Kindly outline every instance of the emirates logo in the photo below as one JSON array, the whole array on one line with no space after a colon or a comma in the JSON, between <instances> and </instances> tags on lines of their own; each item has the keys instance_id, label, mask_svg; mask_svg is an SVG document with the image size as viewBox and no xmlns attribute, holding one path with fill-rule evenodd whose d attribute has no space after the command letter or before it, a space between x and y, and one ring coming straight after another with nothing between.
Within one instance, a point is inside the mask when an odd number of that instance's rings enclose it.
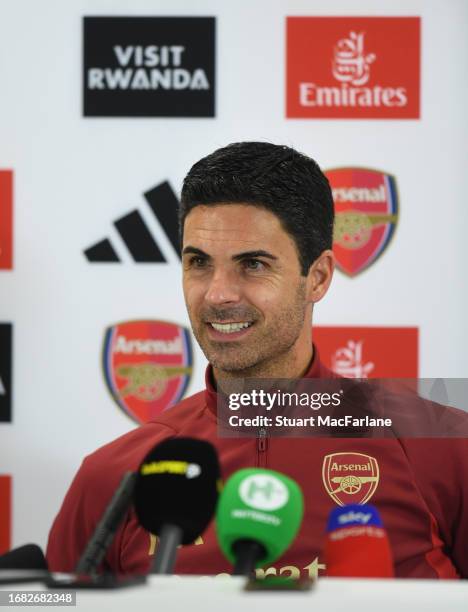
<instances>
[{"instance_id":1,"label":"emirates logo","mask_svg":"<svg viewBox=\"0 0 468 612\"><path fill-rule=\"evenodd\" d=\"M350 83L355 86L364 85L369 80L370 72L370 65L376 60L376 55L372 53L366 55L364 51L364 32L358 33L351 31L348 38L340 39L334 49L334 55L332 67L333 76L339 81L343 83Z\"/></svg>"}]
</instances>

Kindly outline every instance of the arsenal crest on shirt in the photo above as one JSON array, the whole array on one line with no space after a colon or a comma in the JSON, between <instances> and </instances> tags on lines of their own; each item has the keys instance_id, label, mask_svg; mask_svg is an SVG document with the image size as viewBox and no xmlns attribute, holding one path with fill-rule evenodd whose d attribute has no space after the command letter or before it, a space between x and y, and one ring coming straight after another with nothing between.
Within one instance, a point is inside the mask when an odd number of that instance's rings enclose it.
<instances>
[{"instance_id":1,"label":"arsenal crest on shirt","mask_svg":"<svg viewBox=\"0 0 468 612\"><path fill-rule=\"evenodd\" d=\"M335 206L335 220L333 250L335 254L338 268L349 276L355 276L373 264L383 253L388 246L394 234L398 218L398 200L395 177L381 171L363 168L336 168L325 171L332 189Z\"/></svg>"},{"instance_id":2,"label":"arsenal crest on shirt","mask_svg":"<svg viewBox=\"0 0 468 612\"><path fill-rule=\"evenodd\" d=\"M323 462L322 473L323 483L328 494L340 506L351 504L366 504L376 491L379 481L379 467L375 458L361 453L353 452L342 452L326 455Z\"/></svg>"},{"instance_id":3,"label":"arsenal crest on shirt","mask_svg":"<svg viewBox=\"0 0 468 612\"><path fill-rule=\"evenodd\" d=\"M171 322L151 320L138 320L119 323L108 328L105 334L103 353L103 365L106 382L115 401L132 419L141 424L150 421L162 412L170 408L184 396L192 374L193 355L189 329Z\"/></svg>"}]
</instances>

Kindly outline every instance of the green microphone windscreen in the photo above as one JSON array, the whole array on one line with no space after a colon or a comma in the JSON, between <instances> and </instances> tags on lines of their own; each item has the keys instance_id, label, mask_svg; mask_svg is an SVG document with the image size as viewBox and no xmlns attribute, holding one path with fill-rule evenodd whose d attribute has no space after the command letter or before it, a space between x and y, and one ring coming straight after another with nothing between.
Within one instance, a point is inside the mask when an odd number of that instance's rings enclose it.
<instances>
[{"instance_id":1,"label":"green microphone windscreen","mask_svg":"<svg viewBox=\"0 0 468 612\"><path fill-rule=\"evenodd\" d=\"M285 552L295 538L301 524L303 515L303 496L299 485L293 480L278 472L265 469L250 468L240 470L232 475L226 483L219 500L216 515L216 527L218 540L223 553L232 564L236 564L236 555L232 547L239 541L252 541L260 544L265 550L265 554L256 560L255 567L260 567L273 562Z\"/></svg>"}]
</instances>

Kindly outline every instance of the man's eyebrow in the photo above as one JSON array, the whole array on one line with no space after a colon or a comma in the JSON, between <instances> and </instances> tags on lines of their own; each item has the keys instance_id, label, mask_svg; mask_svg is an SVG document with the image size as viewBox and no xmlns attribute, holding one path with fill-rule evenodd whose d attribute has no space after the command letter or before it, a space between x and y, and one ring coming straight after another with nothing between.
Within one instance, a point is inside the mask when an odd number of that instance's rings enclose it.
<instances>
[{"instance_id":1,"label":"man's eyebrow","mask_svg":"<svg viewBox=\"0 0 468 612\"><path fill-rule=\"evenodd\" d=\"M232 261L239 261L245 259L251 259L261 257L267 258L273 260L277 260L278 258L272 254L264 250L255 250L253 251L248 251L237 254L232 257ZM202 257L210 259L212 257L206 253L202 250L192 246L187 246L182 250L182 255L190 254L194 254Z\"/></svg>"},{"instance_id":2,"label":"man's eyebrow","mask_svg":"<svg viewBox=\"0 0 468 612\"><path fill-rule=\"evenodd\" d=\"M278 258L272 254L266 251L262 250L257 250L253 251L249 251L238 254L232 257L233 261L238 261L244 259L263 257L273 260L277 260Z\"/></svg>"},{"instance_id":3,"label":"man's eyebrow","mask_svg":"<svg viewBox=\"0 0 468 612\"><path fill-rule=\"evenodd\" d=\"M206 258L210 258L210 256L202 250L192 246L188 246L183 249L182 254L183 255L189 254L193 254L201 256Z\"/></svg>"}]
</instances>

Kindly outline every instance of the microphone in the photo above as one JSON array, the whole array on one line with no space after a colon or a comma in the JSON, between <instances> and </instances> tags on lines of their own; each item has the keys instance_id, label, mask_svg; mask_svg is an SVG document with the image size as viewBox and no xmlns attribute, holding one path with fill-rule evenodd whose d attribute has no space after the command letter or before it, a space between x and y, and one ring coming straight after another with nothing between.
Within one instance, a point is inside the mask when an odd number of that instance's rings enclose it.
<instances>
[{"instance_id":1,"label":"microphone","mask_svg":"<svg viewBox=\"0 0 468 612\"><path fill-rule=\"evenodd\" d=\"M131 505L136 477L136 473L132 472L128 472L124 474L119 486L115 492L85 549L76 566L75 573L79 575L91 575L96 573L97 569L112 541L119 526L130 506Z\"/></svg>"},{"instance_id":2,"label":"microphone","mask_svg":"<svg viewBox=\"0 0 468 612\"><path fill-rule=\"evenodd\" d=\"M45 580L49 576L47 562L43 553L40 547L34 544L27 544L12 550L0 556L0 584L11 584Z\"/></svg>"},{"instance_id":3,"label":"microphone","mask_svg":"<svg viewBox=\"0 0 468 612\"><path fill-rule=\"evenodd\" d=\"M9 551L1 556L0 557L0 569L25 569L30 570L34 569L43 570L48 570L47 562L41 548L35 544L27 544Z\"/></svg>"},{"instance_id":4,"label":"microphone","mask_svg":"<svg viewBox=\"0 0 468 612\"><path fill-rule=\"evenodd\" d=\"M137 474L129 471L125 473L105 510L76 566L75 572L71 574L57 574L49 576L46 583L49 588L82 589L115 589L142 584L146 581L146 577L137 575L127 576L121 576L108 573L98 574L97 570L105 555L126 513L131 506Z\"/></svg>"},{"instance_id":5,"label":"microphone","mask_svg":"<svg viewBox=\"0 0 468 612\"><path fill-rule=\"evenodd\" d=\"M327 576L334 577L389 578L394 577L394 572L391 549L386 532L376 508L367 504L359 505L353 504L335 508L330 514L327 527L328 535L325 546L325 560L327 568Z\"/></svg>"},{"instance_id":6,"label":"microphone","mask_svg":"<svg viewBox=\"0 0 468 612\"><path fill-rule=\"evenodd\" d=\"M150 573L163 574L173 573L178 545L192 544L203 533L213 516L221 484L219 462L215 448L208 442L190 438L172 438L161 443L146 456L139 469L135 485L134 502L135 512L142 527L159 538L158 546Z\"/></svg>"},{"instance_id":7,"label":"microphone","mask_svg":"<svg viewBox=\"0 0 468 612\"><path fill-rule=\"evenodd\" d=\"M218 541L223 553L234 566L233 575L250 575L255 568L271 563L281 556L291 544L299 529L303 514L303 496L299 485L293 480L277 471L250 468L240 470L230 477L223 490L216 513L216 525Z\"/></svg>"}]
</instances>

